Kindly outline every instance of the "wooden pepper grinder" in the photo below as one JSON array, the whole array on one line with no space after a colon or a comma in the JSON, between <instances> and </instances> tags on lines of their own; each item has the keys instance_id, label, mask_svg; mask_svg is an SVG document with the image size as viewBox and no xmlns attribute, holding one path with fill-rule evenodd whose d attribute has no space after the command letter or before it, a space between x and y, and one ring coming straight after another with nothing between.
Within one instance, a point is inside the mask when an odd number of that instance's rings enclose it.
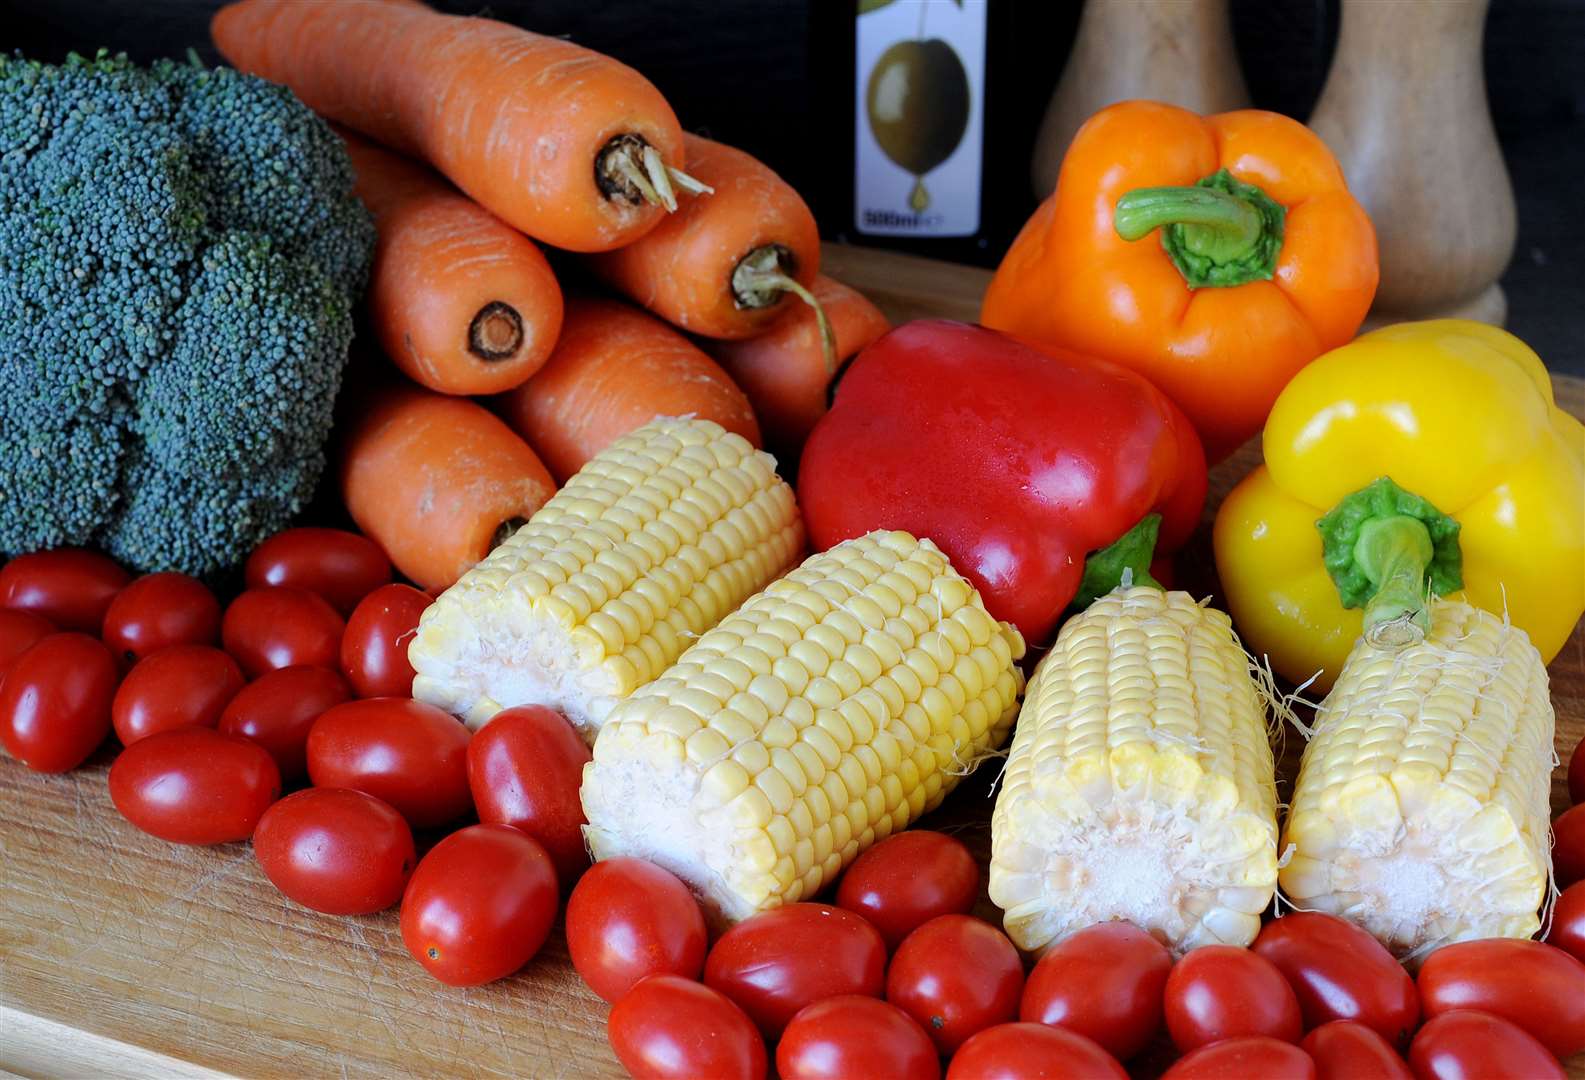
<instances>
[{"instance_id":1,"label":"wooden pepper grinder","mask_svg":"<svg viewBox=\"0 0 1585 1080\"><path fill-rule=\"evenodd\" d=\"M1249 103L1232 39L1228 0L1089 0L1082 12L1071 55L1044 116L1031 163L1031 177L1036 197L1043 199L1053 191L1062 160L1075 132L1090 115L1109 104L1128 99L1154 99L1208 114L1243 107Z\"/></svg>"},{"instance_id":2,"label":"wooden pepper grinder","mask_svg":"<svg viewBox=\"0 0 1585 1080\"><path fill-rule=\"evenodd\" d=\"M1514 194L1493 129L1482 66L1483 25L1490 0L1342 0L1340 34L1334 59L1310 124L1338 156L1350 188L1372 216L1380 249L1381 279L1370 321L1374 323L1457 315L1501 325L1506 315L1506 301L1497 279L1513 255L1517 226Z\"/></svg>"}]
</instances>

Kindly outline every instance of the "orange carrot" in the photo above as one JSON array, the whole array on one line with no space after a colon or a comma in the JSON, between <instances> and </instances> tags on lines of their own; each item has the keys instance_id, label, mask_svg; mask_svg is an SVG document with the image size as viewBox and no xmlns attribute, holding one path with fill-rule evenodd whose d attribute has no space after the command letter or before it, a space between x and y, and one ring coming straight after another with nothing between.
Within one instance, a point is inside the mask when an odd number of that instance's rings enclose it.
<instances>
[{"instance_id":1,"label":"orange carrot","mask_svg":"<svg viewBox=\"0 0 1585 1080\"><path fill-rule=\"evenodd\" d=\"M536 449L559 482L564 482L590 458L624 434L659 416L694 416L715 421L758 446L761 438L749 401L715 362L672 328L645 313L615 300L569 297L561 338L545 367L524 385L492 401L506 421Z\"/></svg>"},{"instance_id":2,"label":"orange carrot","mask_svg":"<svg viewBox=\"0 0 1585 1080\"><path fill-rule=\"evenodd\" d=\"M654 226L676 205L671 184L698 191L689 178L667 167L683 160L682 134L670 107L653 85L629 67L585 48L488 19L443 15L412 2L244 0L219 10L210 27L220 52L238 68L287 85L310 107L397 150L426 159L468 195L509 224L540 240L575 251L603 251L630 242Z\"/></svg>"},{"instance_id":3,"label":"orange carrot","mask_svg":"<svg viewBox=\"0 0 1585 1080\"><path fill-rule=\"evenodd\" d=\"M767 447L785 464L795 463L808 433L827 410L832 380L840 365L890 329L889 321L867 298L841 283L822 275L815 278L811 289L830 321L836 340L837 367L827 366L820 328L811 310L793 309L761 336L746 340L702 343L747 395L764 429Z\"/></svg>"},{"instance_id":4,"label":"orange carrot","mask_svg":"<svg viewBox=\"0 0 1585 1080\"><path fill-rule=\"evenodd\" d=\"M432 594L449 586L550 498L556 486L536 454L493 414L471 400L434 394L405 384L383 389L346 429L339 463L342 498L360 529L379 544L402 573Z\"/></svg>"},{"instance_id":5,"label":"orange carrot","mask_svg":"<svg viewBox=\"0 0 1585 1080\"><path fill-rule=\"evenodd\" d=\"M711 198L693 200L638 241L618 250L593 256L586 261L602 280L640 305L686 331L713 338L744 339L764 331L786 307L790 291L812 300L806 290L819 268L819 232L813 216L799 195L768 167L741 151L685 132L688 174L713 188Z\"/></svg>"},{"instance_id":6,"label":"orange carrot","mask_svg":"<svg viewBox=\"0 0 1585 1080\"><path fill-rule=\"evenodd\" d=\"M543 365L559 334L563 307L560 287L549 265L534 243L464 196L423 166L349 135L346 141L357 176L356 192L375 217L379 235L367 298L370 320L383 350L406 375L432 390L449 394L490 394L517 387Z\"/></svg>"}]
</instances>

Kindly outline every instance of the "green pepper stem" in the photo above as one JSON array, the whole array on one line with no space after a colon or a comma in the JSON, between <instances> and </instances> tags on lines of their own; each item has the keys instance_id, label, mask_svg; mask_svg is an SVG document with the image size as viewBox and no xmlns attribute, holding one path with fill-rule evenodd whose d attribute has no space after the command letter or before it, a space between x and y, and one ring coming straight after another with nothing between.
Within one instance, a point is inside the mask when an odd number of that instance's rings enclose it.
<instances>
[{"instance_id":1,"label":"green pepper stem","mask_svg":"<svg viewBox=\"0 0 1585 1080\"><path fill-rule=\"evenodd\" d=\"M1363 630L1366 640L1375 646L1396 648L1419 643L1430 630L1430 614L1428 605L1427 572L1434 554L1434 546L1426 525L1420 519L1407 515L1394 515L1370 519L1361 524L1354 552L1356 563L1376 588L1364 609Z\"/></svg>"},{"instance_id":2,"label":"green pepper stem","mask_svg":"<svg viewBox=\"0 0 1585 1080\"><path fill-rule=\"evenodd\" d=\"M1153 558L1162 519L1159 513L1147 515L1109 546L1091 553L1086 559L1080 588L1072 604L1074 610L1083 610L1096 600L1126 583L1133 586L1145 586L1161 589L1165 588L1150 575L1149 566Z\"/></svg>"},{"instance_id":3,"label":"green pepper stem","mask_svg":"<svg viewBox=\"0 0 1585 1080\"><path fill-rule=\"evenodd\" d=\"M1176 223L1184 225L1184 241L1190 251L1218 262L1229 262L1248 254L1259 239L1262 225L1261 216L1248 201L1214 189L1195 187L1153 187L1133 190L1118 200L1114 215L1114 227L1123 240L1134 241L1163 226Z\"/></svg>"}]
</instances>

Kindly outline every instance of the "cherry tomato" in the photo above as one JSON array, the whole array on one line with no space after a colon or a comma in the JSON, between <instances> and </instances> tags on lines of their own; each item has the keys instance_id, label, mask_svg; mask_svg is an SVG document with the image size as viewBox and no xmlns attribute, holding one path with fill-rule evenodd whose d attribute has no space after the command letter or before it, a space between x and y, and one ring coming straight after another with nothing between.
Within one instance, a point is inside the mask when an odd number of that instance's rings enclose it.
<instances>
[{"instance_id":1,"label":"cherry tomato","mask_svg":"<svg viewBox=\"0 0 1585 1080\"><path fill-rule=\"evenodd\" d=\"M438 980L454 986L480 985L511 975L531 960L544 942L557 911L559 892L550 858L539 843L510 826L485 824L467 827L446 837L425 855L414 871L402 898L400 923L403 940L410 954Z\"/></svg>"},{"instance_id":2,"label":"cherry tomato","mask_svg":"<svg viewBox=\"0 0 1585 1080\"><path fill-rule=\"evenodd\" d=\"M699 983L673 975L655 975L643 980L611 1008L607 1024L608 1039L615 1055L635 1080L765 1080L768 1062L764 1042L748 1017L725 996Z\"/></svg>"},{"instance_id":3,"label":"cherry tomato","mask_svg":"<svg viewBox=\"0 0 1585 1080\"><path fill-rule=\"evenodd\" d=\"M1294 992L1274 965L1249 950L1225 945L1209 945L1192 950L1175 964L1164 989L1164 1016L1173 1042L1182 1054L1221 1039L1262 1035L1296 1043L1302 1035L1301 1012Z\"/></svg>"},{"instance_id":4,"label":"cherry tomato","mask_svg":"<svg viewBox=\"0 0 1585 1080\"><path fill-rule=\"evenodd\" d=\"M618 1000L640 980L651 974L671 974L697 980L702 970L709 940L702 911L685 884L671 873L651 863L633 858L619 857L597 863L581 876L568 901L565 919L567 945L574 968L594 992L609 1003Z\"/></svg>"},{"instance_id":5,"label":"cherry tomato","mask_svg":"<svg viewBox=\"0 0 1585 1080\"><path fill-rule=\"evenodd\" d=\"M823 998L852 994L881 997L884 989L885 945L878 932L859 916L847 910L814 903L795 903L766 911L742 921L720 937L707 956L703 981L737 1003L769 1037L779 1036L792 1016L805 1006Z\"/></svg>"},{"instance_id":6,"label":"cherry tomato","mask_svg":"<svg viewBox=\"0 0 1585 1080\"><path fill-rule=\"evenodd\" d=\"M941 1071L936 1048L923 1029L898 1007L877 999L858 995L846 995L818 1001L800 1010L789 1022L775 1051L779 1080L849 1080L858 1076L870 1080L939 1080Z\"/></svg>"},{"instance_id":7,"label":"cherry tomato","mask_svg":"<svg viewBox=\"0 0 1585 1080\"><path fill-rule=\"evenodd\" d=\"M1553 909L1551 929L1546 940L1550 944L1569 953L1579 960L1585 963L1585 882L1579 882L1564 890Z\"/></svg>"},{"instance_id":8,"label":"cherry tomato","mask_svg":"<svg viewBox=\"0 0 1585 1080\"><path fill-rule=\"evenodd\" d=\"M283 531L265 540L251 553L245 565L245 581L249 590L270 586L283 586L307 590L320 596L343 615L349 614L366 595L392 579L392 565L382 549L373 541L356 533L330 528L299 527Z\"/></svg>"},{"instance_id":9,"label":"cherry tomato","mask_svg":"<svg viewBox=\"0 0 1585 1080\"><path fill-rule=\"evenodd\" d=\"M110 558L97 553L71 547L57 550L20 555L0 569L0 608L34 612L61 629L98 635L101 631L106 612L115 596L130 580L130 575Z\"/></svg>"},{"instance_id":10,"label":"cherry tomato","mask_svg":"<svg viewBox=\"0 0 1585 1080\"><path fill-rule=\"evenodd\" d=\"M47 619L31 612L0 609L0 679L1 681L16 659L42 639L57 632L57 628Z\"/></svg>"},{"instance_id":11,"label":"cherry tomato","mask_svg":"<svg viewBox=\"0 0 1585 1080\"><path fill-rule=\"evenodd\" d=\"M150 655L157 650L176 645L213 645L220 637L221 607L213 592L198 580L182 573L167 572L142 576L131 582L114 597L105 614L102 631L105 642L120 658L129 663Z\"/></svg>"},{"instance_id":12,"label":"cherry tomato","mask_svg":"<svg viewBox=\"0 0 1585 1080\"><path fill-rule=\"evenodd\" d=\"M1582 738L1575 746L1570 758L1568 773L1568 786L1571 801L1576 804L1585 803L1585 738Z\"/></svg>"},{"instance_id":13,"label":"cherry tomato","mask_svg":"<svg viewBox=\"0 0 1585 1080\"><path fill-rule=\"evenodd\" d=\"M1460 1009L1432 1016L1418 1031L1410 1048L1409 1063L1417 1080L1566 1080L1564 1071L1544 1046L1521 1028L1497 1016L1482 1012Z\"/></svg>"},{"instance_id":14,"label":"cherry tomato","mask_svg":"<svg viewBox=\"0 0 1585 1080\"><path fill-rule=\"evenodd\" d=\"M417 829L447 824L466 814L472 807L467 774L468 729L448 714L431 705L404 698L377 698L345 702L328 710L315 721L306 742L308 771L314 786L354 788L390 803Z\"/></svg>"},{"instance_id":15,"label":"cherry tomato","mask_svg":"<svg viewBox=\"0 0 1585 1080\"><path fill-rule=\"evenodd\" d=\"M271 806L260 819L253 836L255 855L264 873L284 896L310 909L334 915L372 914L397 904L417 861L411 828L396 810L375 797L348 789L310 788L288 796Z\"/></svg>"},{"instance_id":16,"label":"cherry tomato","mask_svg":"<svg viewBox=\"0 0 1585 1080\"><path fill-rule=\"evenodd\" d=\"M532 705L502 710L474 735L467 750L467 766L472 797L481 821L511 824L543 843L554 859L559 881L568 886L590 865L581 829L586 822L579 794L584 765L592 759L586 742L559 713L544 706Z\"/></svg>"},{"instance_id":17,"label":"cherry tomato","mask_svg":"<svg viewBox=\"0 0 1585 1080\"><path fill-rule=\"evenodd\" d=\"M1128 922L1110 922L1088 927L1052 946L1030 972L1022 998L1019 1019L1066 1028L1092 1039L1120 1061L1135 1056L1153 1037L1162 1025L1162 996L1172 965L1170 953L1158 940Z\"/></svg>"},{"instance_id":18,"label":"cherry tomato","mask_svg":"<svg viewBox=\"0 0 1585 1080\"><path fill-rule=\"evenodd\" d=\"M1314 1062L1318 1080L1413 1080L1409 1068L1389 1043L1373 1029L1362 1023L1350 1020L1335 1020L1317 1027L1307 1035L1300 1047Z\"/></svg>"},{"instance_id":19,"label":"cherry tomato","mask_svg":"<svg viewBox=\"0 0 1585 1080\"><path fill-rule=\"evenodd\" d=\"M1266 924L1251 947L1254 952L1274 964L1283 974L1298 998L1305 1028L1313 1028L1334 1020L1355 1020L1366 1024L1394 1046L1406 1048L1420 1017L1420 1002L1413 980L1395 958L1370 933L1338 917L1318 912L1294 912Z\"/></svg>"},{"instance_id":20,"label":"cherry tomato","mask_svg":"<svg viewBox=\"0 0 1585 1080\"><path fill-rule=\"evenodd\" d=\"M1556 884L1561 888L1585 879L1585 804L1573 807L1557 817L1552 824L1554 843L1552 851Z\"/></svg>"},{"instance_id":21,"label":"cherry tomato","mask_svg":"<svg viewBox=\"0 0 1585 1080\"><path fill-rule=\"evenodd\" d=\"M249 678L256 678L269 671L296 665L313 665L335 668L338 662L340 642L344 628L342 619L328 603L316 594L295 588L267 587L242 592L226 609L222 624L222 640L226 651L236 658Z\"/></svg>"},{"instance_id":22,"label":"cherry tomato","mask_svg":"<svg viewBox=\"0 0 1585 1080\"><path fill-rule=\"evenodd\" d=\"M276 761L286 783L295 782L307 774L306 745L313 723L328 709L351 699L351 690L339 673L323 667L300 665L268 672L241 689L223 711L217 730L246 738L264 747Z\"/></svg>"},{"instance_id":23,"label":"cherry tomato","mask_svg":"<svg viewBox=\"0 0 1585 1080\"><path fill-rule=\"evenodd\" d=\"M925 1029L942 1056L949 1056L971 1035L986 1028L1016 1019L1024 983L1023 968L1016 948L1003 933L982 920L967 915L948 914L929 921L907 937L894 953L887 977L885 996Z\"/></svg>"},{"instance_id":24,"label":"cherry tomato","mask_svg":"<svg viewBox=\"0 0 1585 1080\"><path fill-rule=\"evenodd\" d=\"M0 686L0 741L13 757L39 772L65 772L78 766L103 742L111 727L111 705L119 674L112 654L98 639L81 633L58 633L45 637L17 657Z\"/></svg>"},{"instance_id":25,"label":"cherry tomato","mask_svg":"<svg viewBox=\"0 0 1585 1080\"><path fill-rule=\"evenodd\" d=\"M113 763L108 780L112 802L131 824L159 838L176 843L204 845L249 839L264 813L281 794L280 774L269 754L251 742L206 728L190 727L151 735L126 748Z\"/></svg>"},{"instance_id":26,"label":"cherry tomato","mask_svg":"<svg viewBox=\"0 0 1585 1080\"><path fill-rule=\"evenodd\" d=\"M944 833L910 829L887 838L862 853L843 874L836 894L836 905L861 914L880 932L889 950L894 949L914 930L939 915L970 912L979 890L979 865L965 845Z\"/></svg>"},{"instance_id":27,"label":"cherry tomato","mask_svg":"<svg viewBox=\"0 0 1585 1080\"><path fill-rule=\"evenodd\" d=\"M137 662L123 680L112 701L112 723L121 742L128 746L147 736L185 726L215 727L227 705L245 685L238 663L222 650L202 645L179 645L166 648Z\"/></svg>"},{"instance_id":28,"label":"cherry tomato","mask_svg":"<svg viewBox=\"0 0 1585 1080\"><path fill-rule=\"evenodd\" d=\"M1585 965L1561 949L1539 942L1510 939L1487 939L1461 942L1440 947L1425 960L1416 979L1427 1018L1455 1010L1474 1009L1498 1016L1522 1028L1561 1059L1585 1048Z\"/></svg>"},{"instance_id":29,"label":"cherry tomato","mask_svg":"<svg viewBox=\"0 0 1585 1080\"><path fill-rule=\"evenodd\" d=\"M375 589L359 602L350 615L340 646L341 669L359 697L394 696L411 696L414 671L407 657L407 649L423 612L434 600L427 594L406 584L386 584Z\"/></svg>"},{"instance_id":30,"label":"cherry tomato","mask_svg":"<svg viewBox=\"0 0 1585 1080\"><path fill-rule=\"evenodd\" d=\"M1040 1024L1019 1022L999 1025L980 1032L969 1039L950 1060L945 1080L1127 1080L1127 1074L1119 1063L1094 1042L1072 1031Z\"/></svg>"},{"instance_id":31,"label":"cherry tomato","mask_svg":"<svg viewBox=\"0 0 1585 1080\"><path fill-rule=\"evenodd\" d=\"M1232 1038L1201 1047L1182 1057L1162 1075L1161 1080L1292 1080L1317 1080L1316 1065L1304 1051L1290 1043L1264 1036Z\"/></svg>"}]
</instances>

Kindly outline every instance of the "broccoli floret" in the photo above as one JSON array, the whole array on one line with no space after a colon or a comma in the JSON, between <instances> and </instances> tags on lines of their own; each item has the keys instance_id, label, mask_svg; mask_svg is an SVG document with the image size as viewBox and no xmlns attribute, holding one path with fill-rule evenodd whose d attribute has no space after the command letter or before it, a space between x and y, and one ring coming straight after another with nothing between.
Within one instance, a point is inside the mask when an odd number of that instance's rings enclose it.
<instances>
[{"instance_id":1,"label":"broccoli floret","mask_svg":"<svg viewBox=\"0 0 1585 1080\"><path fill-rule=\"evenodd\" d=\"M0 56L0 551L15 553L66 544L98 545L137 569L175 569L210 577L238 563L259 539L285 525L311 497L325 463L323 450L375 238L371 220L352 192L352 170L340 138L284 88L226 69L162 62L147 68L103 55L51 65Z\"/></svg>"}]
</instances>

